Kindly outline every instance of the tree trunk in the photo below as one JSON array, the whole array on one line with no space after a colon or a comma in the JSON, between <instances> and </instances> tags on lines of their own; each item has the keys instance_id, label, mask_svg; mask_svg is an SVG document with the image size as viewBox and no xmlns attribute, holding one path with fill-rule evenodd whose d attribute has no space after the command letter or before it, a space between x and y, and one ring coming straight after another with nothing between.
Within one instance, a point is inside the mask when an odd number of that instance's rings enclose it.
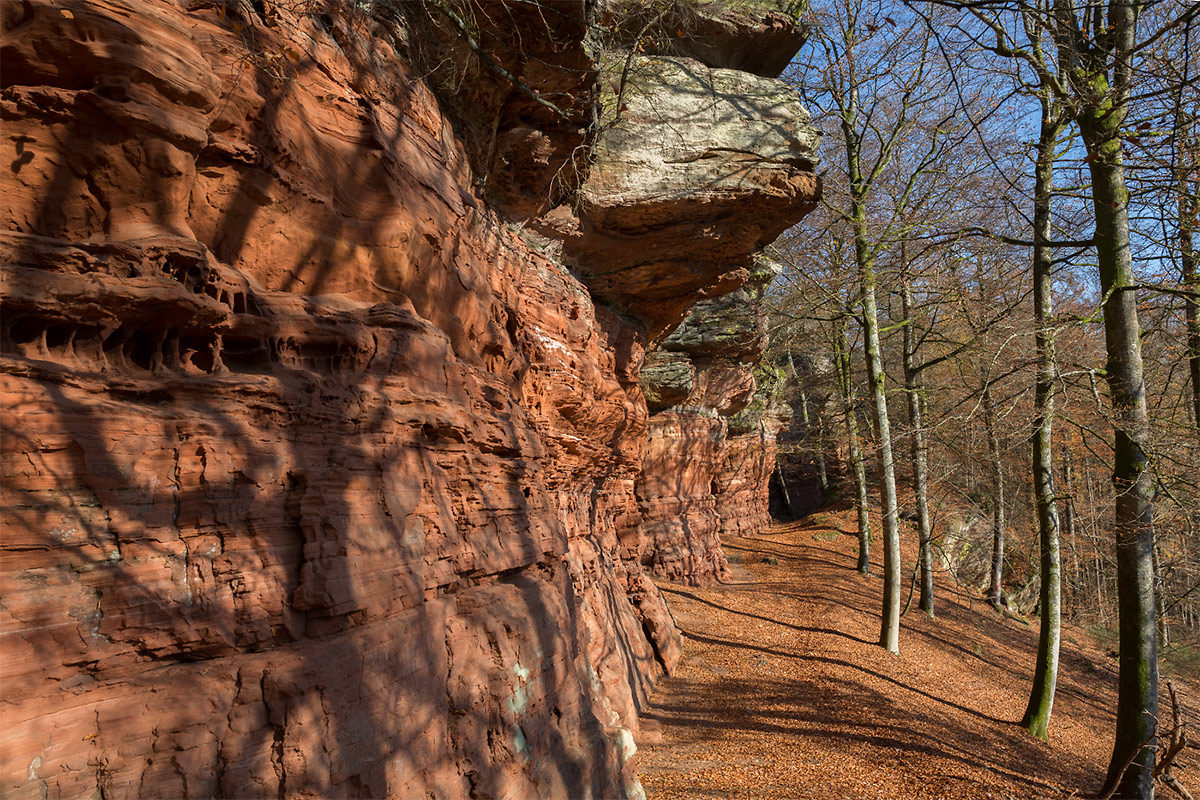
<instances>
[{"instance_id":1,"label":"tree trunk","mask_svg":"<svg viewBox=\"0 0 1200 800\"><path fill-rule=\"evenodd\" d=\"M1181 263L1182 285L1185 290L1200 291L1200 280L1197 275L1196 255L1194 240L1200 203L1189 184L1197 180L1194 150L1195 143L1192 138L1194 121L1177 102L1175 114L1175 125L1176 135L1182 146L1178 148L1183 163L1177 167L1178 177L1178 237ZM1200 304L1194 295L1187 295L1185 299L1185 322L1187 334L1187 352L1192 398L1193 423L1196 427L1196 433L1200 438Z\"/></svg>"},{"instance_id":2,"label":"tree trunk","mask_svg":"<svg viewBox=\"0 0 1200 800\"><path fill-rule=\"evenodd\" d=\"M815 433L816 447L809 446L810 451L815 451L814 461L817 471L818 481L821 491L823 502L828 489L828 483L823 440L819 424ZM802 419L806 444L813 438L814 431L809 412L809 399L806 391L801 389Z\"/></svg>"},{"instance_id":3,"label":"tree trunk","mask_svg":"<svg viewBox=\"0 0 1200 800\"><path fill-rule=\"evenodd\" d=\"M1182 268L1183 288L1192 292L1200 292L1200 278L1197 274L1197 262L1193 239L1197 218L1197 200L1184 194L1179 201L1180 226L1179 235ZM1200 438L1200 303L1193 294L1185 297L1185 315L1187 335L1187 347L1193 409L1193 423L1196 427L1196 433ZM1186 190L1186 181L1182 188Z\"/></svg>"},{"instance_id":4,"label":"tree trunk","mask_svg":"<svg viewBox=\"0 0 1200 800\"><path fill-rule=\"evenodd\" d=\"M1113 406L1114 440L1113 482L1116 491L1115 516L1120 645L1115 741L1104 789L1115 787L1120 798L1152 798L1158 700L1157 645L1152 560L1153 485L1148 467L1149 423L1140 346L1140 326L1132 262L1120 130L1124 122L1130 77L1128 64L1117 55L1112 91L1103 71L1096 69L1091 73L1093 100L1077 120L1088 154L1095 218L1095 238L1101 285L1107 354L1107 381ZM1128 53L1133 41L1134 8L1114 3L1108 10L1118 53Z\"/></svg>"},{"instance_id":5,"label":"tree trunk","mask_svg":"<svg viewBox=\"0 0 1200 800\"><path fill-rule=\"evenodd\" d=\"M818 414L818 425L817 423L819 449L817 455L817 461L818 479L822 494L822 502L824 502L829 492L829 482L826 456L824 451L825 439L823 419L823 415Z\"/></svg>"},{"instance_id":6,"label":"tree trunk","mask_svg":"<svg viewBox=\"0 0 1200 800\"><path fill-rule=\"evenodd\" d=\"M780 485L780 488L786 511L792 519L798 518L793 508L788 488L783 474L782 466L777 459L776 468L776 475Z\"/></svg>"},{"instance_id":7,"label":"tree trunk","mask_svg":"<svg viewBox=\"0 0 1200 800\"><path fill-rule=\"evenodd\" d=\"M993 545L988 597L988 602L998 610L1002 604L1002 579L1005 543L1005 489L1003 477L1003 466L996 428L997 424L996 411L990 388L983 389L982 399L985 415L985 423L990 463L992 470L993 494Z\"/></svg>"},{"instance_id":8,"label":"tree trunk","mask_svg":"<svg viewBox=\"0 0 1200 800\"><path fill-rule=\"evenodd\" d=\"M1074 504L1075 485L1074 480L1074 471L1069 449L1065 449L1063 455L1063 467L1064 487L1066 492L1065 496L1060 498L1062 505L1061 512L1063 520L1063 529L1068 539L1074 541L1077 535L1077 519Z\"/></svg>"},{"instance_id":9,"label":"tree trunk","mask_svg":"<svg viewBox=\"0 0 1200 800\"><path fill-rule=\"evenodd\" d=\"M1156 605L1155 610L1155 618L1159 627L1157 633L1160 643L1165 647L1170 645L1169 631L1167 627L1167 617L1163 612L1163 587L1160 548L1156 542L1152 547L1152 571L1154 576L1155 596Z\"/></svg>"},{"instance_id":10,"label":"tree trunk","mask_svg":"<svg viewBox=\"0 0 1200 800\"><path fill-rule=\"evenodd\" d=\"M1072 608L1072 619L1079 620L1086 579L1086 567L1083 563L1079 553L1079 545L1077 533L1077 518L1074 503L1075 482L1069 447L1063 450L1063 484L1066 496L1059 496L1062 529L1072 553L1073 575L1071 591Z\"/></svg>"},{"instance_id":11,"label":"tree trunk","mask_svg":"<svg viewBox=\"0 0 1200 800\"><path fill-rule=\"evenodd\" d=\"M889 420L886 395L886 377L883 366L875 293L876 280L873 265L869 258L862 257L859 264L859 271L868 380L878 428L884 558L883 573L884 580L880 643L887 651L899 653L898 637L902 588L902 581L899 546L898 512ZM864 256L866 247L864 242L860 248Z\"/></svg>"},{"instance_id":12,"label":"tree trunk","mask_svg":"<svg viewBox=\"0 0 1200 800\"><path fill-rule=\"evenodd\" d=\"M876 295L875 257L868 240L866 199L869 190L861 170L862 151L860 137L853 127L857 117L857 86L851 91L851 102L842 119L849 177L851 217L858 277L868 381L878 429L884 559L880 645L890 652L899 653L899 627L902 587L899 541L898 513L886 390L886 380L880 343Z\"/></svg>"},{"instance_id":13,"label":"tree trunk","mask_svg":"<svg viewBox=\"0 0 1200 800\"><path fill-rule=\"evenodd\" d=\"M864 575L870 575L869 555L871 538L865 468L859 437L850 357L847 339L847 323L844 318L839 321L834 338L835 362L846 429L847 444L854 484L859 544L857 570Z\"/></svg>"},{"instance_id":14,"label":"tree trunk","mask_svg":"<svg viewBox=\"0 0 1200 800\"><path fill-rule=\"evenodd\" d=\"M927 448L922 421L922 394L921 375L917 366L916 339L913 328L913 297L908 275L902 277L901 298L904 318L903 367L911 434L910 445L913 462L913 478L918 528L920 583L919 608L931 618L935 618L932 546L932 528L928 505L928 481Z\"/></svg>"},{"instance_id":15,"label":"tree trunk","mask_svg":"<svg viewBox=\"0 0 1200 800\"><path fill-rule=\"evenodd\" d=\"M1039 526L1041 584L1039 597L1040 615L1039 641L1032 690L1021 725L1031 734L1046 741L1055 696L1061 633L1061 568L1058 520L1053 475L1052 448L1052 428L1054 416L1054 335L1052 317L1051 253L1048 246L1051 230L1051 202L1055 145L1063 127L1047 101L1043 98L1043 116L1035 166L1033 281L1034 285L1035 343L1037 362L1034 411L1035 427L1032 445L1032 474Z\"/></svg>"}]
</instances>

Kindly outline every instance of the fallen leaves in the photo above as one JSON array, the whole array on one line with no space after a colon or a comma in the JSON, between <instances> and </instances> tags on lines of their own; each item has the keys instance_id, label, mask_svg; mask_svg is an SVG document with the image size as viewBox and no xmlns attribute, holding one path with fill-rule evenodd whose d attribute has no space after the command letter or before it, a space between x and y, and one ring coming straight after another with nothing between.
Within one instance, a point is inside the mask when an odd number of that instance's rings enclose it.
<instances>
[{"instance_id":1,"label":"fallen leaves","mask_svg":"<svg viewBox=\"0 0 1200 800\"><path fill-rule=\"evenodd\" d=\"M834 541L813 540L815 528L801 523L775 529L774 534L726 540L747 557L732 583L705 588L660 584L686 637L685 655L675 675L660 682L645 713L661 742L645 742L638 756L638 771L651 800L709 797L749 798L1001 800L1005 798L1062 798L1096 789L1111 753L1116 666L1098 650L1065 644L1050 745L1033 740L1016 724L1024 710L1033 667L1037 631L991 613L984 604L960 593L953 583L940 584L936 621L912 611L902 619L901 656L892 656L877 646L880 581L854 572L856 538L840 533ZM853 516L826 514L824 529L853 530ZM1086 641L1086 633L1068 629L1063 637Z\"/></svg>"}]
</instances>

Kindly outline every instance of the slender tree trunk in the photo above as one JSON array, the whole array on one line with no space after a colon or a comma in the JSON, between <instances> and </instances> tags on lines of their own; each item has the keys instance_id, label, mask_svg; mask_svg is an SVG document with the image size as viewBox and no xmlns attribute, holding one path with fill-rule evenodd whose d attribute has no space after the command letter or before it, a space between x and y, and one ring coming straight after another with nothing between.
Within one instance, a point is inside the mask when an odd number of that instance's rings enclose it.
<instances>
[{"instance_id":1,"label":"slender tree trunk","mask_svg":"<svg viewBox=\"0 0 1200 800\"><path fill-rule=\"evenodd\" d=\"M781 464L777 460L776 469L776 473L785 507L789 516L795 519L797 515L795 514L787 485L784 476Z\"/></svg>"},{"instance_id":2,"label":"slender tree trunk","mask_svg":"<svg viewBox=\"0 0 1200 800\"><path fill-rule=\"evenodd\" d=\"M1174 124L1181 162L1176 168L1178 179L1178 243L1180 252L1182 285L1185 290L1200 291L1200 279L1197 274L1197 256L1194 240L1200 203L1191 184L1197 182L1197 170L1200 166L1195 163L1195 148L1197 143L1193 138L1194 121L1177 99ZM1192 399L1192 414L1197 436L1200 437L1200 303L1194 295L1185 296L1185 323L1187 334L1187 351Z\"/></svg>"},{"instance_id":3,"label":"slender tree trunk","mask_svg":"<svg viewBox=\"0 0 1200 800\"><path fill-rule=\"evenodd\" d=\"M819 485L822 492L822 501L824 501L829 491L829 482L826 456L824 450L826 438L824 428L824 423L823 414L818 413L817 418L817 428L819 449L817 455L817 465Z\"/></svg>"},{"instance_id":4,"label":"slender tree trunk","mask_svg":"<svg viewBox=\"0 0 1200 800\"><path fill-rule=\"evenodd\" d=\"M993 492L993 544L988 597L988 602L998 610L1002 604L1002 579L1005 544L1005 489L1003 475L1003 466L996 428L997 424L996 411L989 386L983 390L982 400L985 413L985 423L990 463L992 470Z\"/></svg>"},{"instance_id":5,"label":"slender tree trunk","mask_svg":"<svg viewBox=\"0 0 1200 800\"><path fill-rule=\"evenodd\" d=\"M1118 694L1115 741L1104 790L1116 787L1116 796L1123 798L1152 798L1158 697L1157 640L1152 561L1153 485L1148 467L1149 423L1140 346L1140 328L1132 260L1120 132L1125 115L1130 77L1128 64L1118 54L1112 92L1103 71L1096 69L1091 76L1095 100L1078 118L1088 155L1095 217L1095 238L1101 285L1107 354L1107 381L1113 405L1114 441L1113 481L1116 492L1117 586L1120 636ZM1128 53L1133 41L1134 9L1115 3L1108 10L1118 53Z\"/></svg>"},{"instance_id":6,"label":"slender tree trunk","mask_svg":"<svg viewBox=\"0 0 1200 800\"><path fill-rule=\"evenodd\" d=\"M886 395L886 376L884 372L875 294L876 280L873 263L866 253L866 245L864 240L859 246L859 272L868 380L878 429L884 558L883 575L884 579L880 643L887 651L899 653L898 641L902 586L899 544L898 511L891 438Z\"/></svg>"},{"instance_id":7,"label":"slender tree trunk","mask_svg":"<svg viewBox=\"0 0 1200 800\"><path fill-rule=\"evenodd\" d=\"M916 338L913 328L913 300L911 287L907 274L902 277L901 295L902 307L905 321L903 339L903 364L909 419L912 430L910 441L911 455L913 462L913 486L915 495L918 529L920 581L919 608L931 618L935 618L932 546L932 528L928 504L928 483L927 448L922 421L922 395L921 374L917 366Z\"/></svg>"},{"instance_id":8,"label":"slender tree trunk","mask_svg":"<svg viewBox=\"0 0 1200 800\"><path fill-rule=\"evenodd\" d=\"M890 430L876 300L876 278L874 257L868 239L866 199L869 190L861 170L862 150L860 136L853 126L857 117L857 85L851 90L851 101L842 118L849 179L851 218L858 276L868 380L878 428L883 539L883 590L880 643L888 652L899 653L899 627L902 587L899 541L898 512Z\"/></svg>"},{"instance_id":9,"label":"slender tree trunk","mask_svg":"<svg viewBox=\"0 0 1200 800\"><path fill-rule=\"evenodd\" d=\"M1197 254L1194 248L1193 236L1197 222L1197 200L1187 192L1187 181L1181 181L1183 190L1179 203L1179 243L1181 254L1183 288L1195 292L1200 292L1200 278L1197 274ZM1185 299L1185 321L1187 333L1187 348L1193 408L1193 422L1196 427L1196 433L1200 438L1200 304L1195 295L1187 295Z\"/></svg>"},{"instance_id":10,"label":"slender tree trunk","mask_svg":"<svg viewBox=\"0 0 1200 800\"><path fill-rule=\"evenodd\" d=\"M1089 524L1089 540L1092 547L1095 583L1095 606L1097 619L1103 624L1107 624L1108 615L1107 596L1105 591L1104 570L1104 562L1099 546L1101 538L1097 517L1093 511ZM1090 471L1086 469L1084 473L1088 499L1086 508L1094 510L1098 508L1095 485Z\"/></svg>"},{"instance_id":11,"label":"slender tree trunk","mask_svg":"<svg viewBox=\"0 0 1200 800\"><path fill-rule=\"evenodd\" d=\"M870 575L869 556L871 537L865 467L859 437L850 355L847 339L847 322L844 318L839 320L834 339L835 362L846 429L847 444L854 484L859 544L857 570L864 575Z\"/></svg>"},{"instance_id":12,"label":"slender tree trunk","mask_svg":"<svg viewBox=\"0 0 1200 800\"><path fill-rule=\"evenodd\" d=\"M870 523L868 504L868 491L865 466L858 430L857 413L854 406L850 403L847 419L849 448L855 486L857 527L859 546L856 569L864 575L870 575L870 545L873 538Z\"/></svg>"},{"instance_id":13,"label":"slender tree trunk","mask_svg":"<svg viewBox=\"0 0 1200 800\"><path fill-rule=\"evenodd\" d=\"M819 424L816 432L816 451L814 462L817 469L819 485L822 493L822 501L828 490L828 482L825 458L823 449L824 445ZM810 434L814 433L809 411L809 401L806 391L801 390L802 420L805 430L805 439L810 440Z\"/></svg>"},{"instance_id":14,"label":"slender tree trunk","mask_svg":"<svg viewBox=\"0 0 1200 800\"><path fill-rule=\"evenodd\" d=\"M1065 449L1063 453L1063 468L1064 486L1066 493L1065 497L1060 498L1062 502L1061 510L1063 521L1063 529L1068 539L1074 541L1077 535L1077 519L1074 504L1074 494L1075 490L1074 471L1069 449Z\"/></svg>"},{"instance_id":15,"label":"slender tree trunk","mask_svg":"<svg viewBox=\"0 0 1200 800\"><path fill-rule=\"evenodd\" d=\"M1069 447L1063 450L1063 476L1065 496L1060 496L1062 525L1062 529L1071 548L1073 569L1073 575L1071 596L1072 604L1072 618L1078 620L1082 609L1086 576L1085 567L1080 556L1077 532L1077 517L1074 504L1075 483L1073 466L1071 460Z\"/></svg>"},{"instance_id":16,"label":"slender tree trunk","mask_svg":"<svg viewBox=\"0 0 1200 800\"><path fill-rule=\"evenodd\" d=\"M1155 598L1156 602L1155 615L1156 621L1159 627L1158 634L1160 643L1164 646L1169 646L1170 642L1169 633L1167 626L1167 617L1163 614L1162 577L1160 548L1156 542L1152 548L1152 570L1155 577Z\"/></svg>"},{"instance_id":17,"label":"slender tree trunk","mask_svg":"<svg viewBox=\"0 0 1200 800\"><path fill-rule=\"evenodd\" d=\"M1080 614L1080 590L1081 582L1079 553L1077 545L1073 540L1069 540L1071 567L1070 603L1067 607L1070 613L1070 619L1078 621Z\"/></svg>"},{"instance_id":18,"label":"slender tree trunk","mask_svg":"<svg viewBox=\"0 0 1200 800\"><path fill-rule=\"evenodd\" d=\"M1055 696L1061 633L1061 567L1058 521L1053 475L1052 448L1052 428L1054 416L1054 337L1052 314L1051 254L1048 246L1051 230L1050 219L1055 145L1063 126L1044 97L1042 123L1035 166L1033 274L1037 364L1034 413L1035 427L1032 445L1032 473L1039 526L1041 584L1039 597L1040 615L1039 641L1032 690L1022 724L1030 734L1046 741Z\"/></svg>"}]
</instances>

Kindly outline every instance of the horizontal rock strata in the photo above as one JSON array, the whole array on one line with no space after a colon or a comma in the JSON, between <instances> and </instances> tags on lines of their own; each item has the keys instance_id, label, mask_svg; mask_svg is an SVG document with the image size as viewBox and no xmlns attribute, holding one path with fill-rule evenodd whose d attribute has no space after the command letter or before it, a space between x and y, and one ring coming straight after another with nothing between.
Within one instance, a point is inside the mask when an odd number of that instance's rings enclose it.
<instances>
[{"instance_id":1,"label":"horizontal rock strata","mask_svg":"<svg viewBox=\"0 0 1200 800\"><path fill-rule=\"evenodd\" d=\"M754 266L749 280L735 292L695 304L687 319L648 356L640 376L650 412L649 441L638 488L645 524L646 541L641 562L654 572L671 579L699 585L726 576L727 566L719 538L722 533L746 534L769 524L769 481L775 465L776 433L786 424L787 408L778 398L778 376L772 370L761 370L757 381L754 367L764 352L767 336L763 296L779 268L763 259Z\"/></svg>"},{"instance_id":2,"label":"horizontal rock strata","mask_svg":"<svg viewBox=\"0 0 1200 800\"><path fill-rule=\"evenodd\" d=\"M763 364L755 368L756 392L749 405L729 420L726 444L721 465L713 480L713 493L717 498L722 534L741 536L758 532L770 523L770 487L778 451L777 435L792 423L792 410L782 399L786 374L783 369Z\"/></svg>"}]
</instances>

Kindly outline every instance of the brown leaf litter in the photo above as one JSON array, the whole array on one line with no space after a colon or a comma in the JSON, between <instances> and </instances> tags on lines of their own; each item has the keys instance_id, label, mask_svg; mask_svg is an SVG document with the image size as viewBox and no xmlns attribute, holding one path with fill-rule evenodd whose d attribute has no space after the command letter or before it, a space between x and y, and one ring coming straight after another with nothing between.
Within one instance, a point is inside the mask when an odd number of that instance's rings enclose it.
<instances>
[{"instance_id":1,"label":"brown leaf litter","mask_svg":"<svg viewBox=\"0 0 1200 800\"><path fill-rule=\"evenodd\" d=\"M736 565L731 581L702 589L660 582L686 638L685 655L675 674L661 681L647 710L637 765L650 800L685 798L809 798L813 800L897 798L972 800L1085 797L1099 789L1111 753L1116 699L1116 660L1095 647L1082 629L1064 625L1060 673L1049 744L1030 737L1018 724L1026 705L1036 652L1037 626L1000 615L945 577L937 585L936 621L928 619L913 603L903 618L899 657L878 647L881 578L860 576L854 569L857 544L849 514L775 527L759 537L726 537L723 547ZM1193 792L1200 781L1194 752L1174 772ZM1182 686L1189 718L1195 719L1195 693ZM905 550L905 600L914 552Z\"/></svg>"}]
</instances>

